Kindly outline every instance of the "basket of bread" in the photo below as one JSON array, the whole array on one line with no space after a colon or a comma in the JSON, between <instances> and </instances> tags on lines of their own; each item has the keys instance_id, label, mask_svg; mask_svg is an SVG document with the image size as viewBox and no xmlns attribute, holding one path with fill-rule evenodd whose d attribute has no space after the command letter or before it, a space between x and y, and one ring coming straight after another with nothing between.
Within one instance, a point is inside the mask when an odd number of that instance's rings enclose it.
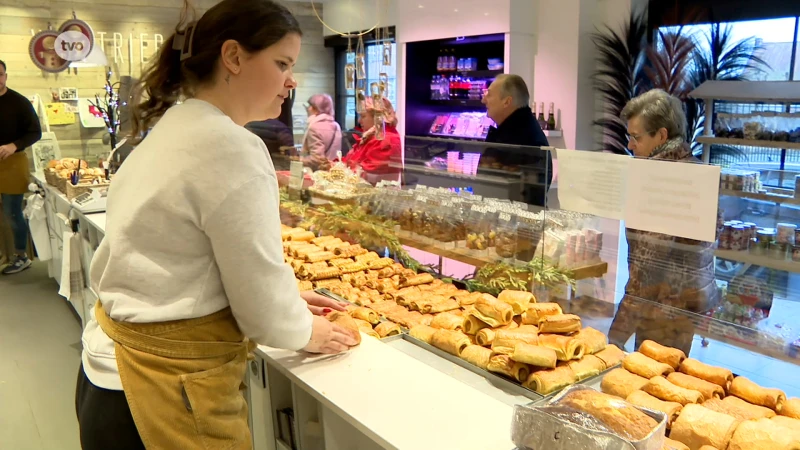
<instances>
[{"instance_id":1,"label":"basket of bread","mask_svg":"<svg viewBox=\"0 0 800 450\"><path fill-rule=\"evenodd\" d=\"M45 178L47 183L54 186L60 191L70 200L81 194L88 192L95 188L108 186L108 181L105 176L105 171L100 168L89 168L86 161L73 158L65 158L63 159L50 161L45 172Z\"/></svg>"}]
</instances>

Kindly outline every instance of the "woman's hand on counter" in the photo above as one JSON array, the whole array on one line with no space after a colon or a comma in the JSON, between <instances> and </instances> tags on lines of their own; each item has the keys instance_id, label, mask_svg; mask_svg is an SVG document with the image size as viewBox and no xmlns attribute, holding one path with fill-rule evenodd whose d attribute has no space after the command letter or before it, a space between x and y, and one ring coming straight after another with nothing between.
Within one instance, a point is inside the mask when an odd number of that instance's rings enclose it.
<instances>
[{"instance_id":1,"label":"woman's hand on counter","mask_svg":"<svg viewBox=\"0 0 800 450\"><path fill-rule=\"evenodd\" d=\"M306 291L301 292L301 296L308 304L309 309L315 316L323 316L333 311L345 311L346 304L337 301L325 296L318 294L313 291Z\"/></svg>"},{"instance_id":2,"label":"woman's hand on counter","mask_svg":"<svg viewBox=\"0 0 800 450\"><path fill-rule=\"evenodd\" d=\"M313 320L312 336L304 350L311 353L335 354L347 351L350 347L354 346L358 343L350 331L330 322L322 316L314 315Z\"/></svg>"}]
</instances>

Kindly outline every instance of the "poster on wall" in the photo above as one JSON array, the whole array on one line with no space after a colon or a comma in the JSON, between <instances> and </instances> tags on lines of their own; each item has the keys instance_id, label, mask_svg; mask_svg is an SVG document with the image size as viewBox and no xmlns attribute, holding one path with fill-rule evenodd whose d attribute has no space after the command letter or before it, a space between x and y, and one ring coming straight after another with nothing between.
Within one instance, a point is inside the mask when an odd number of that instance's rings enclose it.
<instances>
[{"instance_id":1,"label":"poster on wall","mask_svg":"<svg viewBox=\"0 0 800 450\"><path fill-rule=\"evenodd\" d=\"M55 133L51 132L43 132L42 137L39 141L31 146L31 150L33 158L34 166L36 172L43 172L47 167L49 161L62 159L60 149Z\"/></svg>"},{"instance_id":2,"label":"poster on wall","mask_svg":"<svg viewBox=\"0 0 800 450\"><path fill-rule=\"evenodd\" d=\"M69 111L64 103L49 103L45 105L48 121L50 125L67 125L75 123L75 114Z\"/></svg>"},{"instance_id":3,"label":"poster on wall","mask_svg":"<svg viewBox=\"0 0 800 450\"><path fill-rule=\"evenodd\" d=\"M99 109L92 105L87 98L80 98L78 101L78 113L80 118L81 126L85 128L106 128L105 122Z\"/></svg>"}]
</instances>

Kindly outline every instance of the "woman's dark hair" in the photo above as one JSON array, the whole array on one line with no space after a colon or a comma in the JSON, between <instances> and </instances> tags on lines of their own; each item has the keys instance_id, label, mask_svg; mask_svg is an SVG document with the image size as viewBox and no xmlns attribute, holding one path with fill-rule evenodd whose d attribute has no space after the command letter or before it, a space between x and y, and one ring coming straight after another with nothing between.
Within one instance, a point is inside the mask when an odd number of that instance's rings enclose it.
<instances>
[{"instance_id":1,"label":"woman's dark hair","mask_svg":"<svg viewBox=\"0 0 800 450\"><path fill-rule=\"evenodd\" d=\"M289 34L302 35L299 23L287 8L271 0L224 0L207 11L197 22L194 30L187 33L188 17L194 15L194 9L185 1L181 19L174 34L164 42L156 60L144 73L134 92L134 103L132 139L137 143L146 131L182 96L191 96L197 87L212 81L223 44L229 40L236 40L247 52L254 53L270 47ZM191 55L182 59L182 51L173 49L176 39L185 39L187 49L191 39Z\"/></svg>"}]
</instances>

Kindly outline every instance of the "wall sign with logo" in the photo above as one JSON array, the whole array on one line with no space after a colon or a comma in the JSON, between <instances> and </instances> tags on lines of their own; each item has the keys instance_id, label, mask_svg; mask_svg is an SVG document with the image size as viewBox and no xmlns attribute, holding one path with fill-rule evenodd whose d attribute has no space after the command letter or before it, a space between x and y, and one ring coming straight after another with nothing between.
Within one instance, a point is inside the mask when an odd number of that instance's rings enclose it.
<instances>
[{"instance_id":1,"label":"wall sign with logo","mask_svg":"<svg viewBox=\"0 0 800 450\"><path fill-rule=\"evenodd\" d=\"M76 19L65 21L58 30L44 30L33 36L29 45L29 54L34 64L41 70L52 73L57 73L66 70L71 62L82 61L88 56L94 45L94 34L91 28L86 22Z\"/></svg>"}]
</instances>

